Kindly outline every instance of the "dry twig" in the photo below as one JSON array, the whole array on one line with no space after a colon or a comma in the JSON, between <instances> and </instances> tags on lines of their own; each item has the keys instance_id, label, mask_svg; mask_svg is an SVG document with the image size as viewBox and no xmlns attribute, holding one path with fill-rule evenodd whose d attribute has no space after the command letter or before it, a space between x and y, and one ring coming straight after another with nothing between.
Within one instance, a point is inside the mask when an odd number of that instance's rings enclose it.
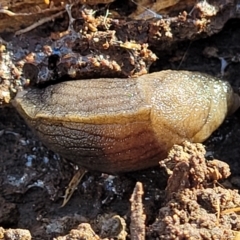
<instances>
[{"instance_id":1,"label":"dry twig","mask_svg":"<svg viewBox=\"0 0 240 240\"><path fill-rule=\"evenodd\" d=\"M144 240L145 238L145 222L146 216L143 211L142 197L144 193L143 191L143 187L141 182L137 182L132 195L130 199L131 205L131 221L130 228L131 236L131 240Z\"/></svg>"},{"instance_id":2,"label":"dry twig","mask_svg":"<svg viewBox=\"0 0 240 240\"><path fill-rule=\"evenodd\" d=\"M19 12L21 13L15 13L9 10L5 9L0 9L0 13L6 14L7 15L11 17L20 16L28 16L32 15L41 14L49 12L59 11L64 9L64 8L62 5L61 7L57 7L45 9L37 12L23 13Z\"/></svg>"},{"instance_id":3,"label":"dry twig","mask_svg":"<svg viewBox=\"0 0 240 240\"><path fill-rule=\"evenodd\" d=\"M16 36L28 32L41 25L52 20L57 17L63 15L61 14L65 13L66 10L64 10L62 11L57 13L52 15L52 16L44 18L43 18L37 22L31 25L24 29L22 29L16 32L15 34Z\"/></svg>"}]
</instances>

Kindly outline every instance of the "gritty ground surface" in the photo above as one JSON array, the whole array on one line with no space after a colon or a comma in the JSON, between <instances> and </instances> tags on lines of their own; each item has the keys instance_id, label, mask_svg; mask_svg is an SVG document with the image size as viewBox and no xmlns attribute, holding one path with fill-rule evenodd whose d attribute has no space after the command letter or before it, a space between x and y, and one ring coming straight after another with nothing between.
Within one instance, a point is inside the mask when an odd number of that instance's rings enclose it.
<instances>
[{"instance_id":1,"label":"gritty ground surface","mask_svg":"<svg viewBox=\"0 0 240 240\"><path fill-rule=\"evenodd\" d=\"M152 224L158 215L158 210L163 202L163 191L166 186L167 176L163 174L159 167L152 169L117 176L113 176L92 172L86 174L66 207L60 208L65 189L74 172L74 168L67 162L63 161L59 156L48 150L38 141L13 108L7 107L0 110L0 226L7 228L20 228L27 229L31 232L33 239L48 239L68 233L70 229L76 227L81 223L93 221L106 214L119 214L129 225L130 219L130 198L136 182L139 181L143 183L144 193L143 201L146 217L146 226ZM239 40L240 36L240 20L230 20L221 32L211 37L192 42L185 42L178 44L171 52L163 51L157 53L159 60L151 66L151 71L158 71L164 69L183 69L204 72L217 76L221 76L221 62L218 57L223 57L230 61L229 66L225 69L223 78L229 81L236 90L240 87L240 61L232 61L233 57L237 58L240 54ZM216 158L227 162L230 166L232 174L229 179L230 185L238 189L240 188L240 150L239 146L240 132L240 114L236 114L226 119L222 126L216 131L206 143L207 149L207 155L209 159ZM204 53L207 46L218 50L217 57L210 57Z\"/></svg>"}]
</instances>

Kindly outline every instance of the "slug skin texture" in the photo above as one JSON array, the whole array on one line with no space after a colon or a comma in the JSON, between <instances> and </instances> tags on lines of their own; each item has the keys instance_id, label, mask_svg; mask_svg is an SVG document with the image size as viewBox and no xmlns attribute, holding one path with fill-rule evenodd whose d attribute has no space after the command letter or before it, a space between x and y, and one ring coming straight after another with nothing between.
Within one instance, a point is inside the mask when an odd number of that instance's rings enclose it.
<instances>
[{"instance_id":1,"label":"slug skin texture","mask_svg":"<svg viewBox=\"0 0 240 240\"><path fill-rule=\"evenodd\" d=\"M45 145L65 158L88 169L108 173L115 173L133 171L157 165L160 160L166 157L169 150L174 144L180 144L186 140L193 142L202 142L208 138L214 130L218 128L228 113L237 109L239 105L239 96L235 94L228 83L207 75L196 72L166 70L145 75L132 79L104 78L83 80L67 81L41 89L33 88L18 94L13 103L17 110Z\"/></svg>"}]
</instances>

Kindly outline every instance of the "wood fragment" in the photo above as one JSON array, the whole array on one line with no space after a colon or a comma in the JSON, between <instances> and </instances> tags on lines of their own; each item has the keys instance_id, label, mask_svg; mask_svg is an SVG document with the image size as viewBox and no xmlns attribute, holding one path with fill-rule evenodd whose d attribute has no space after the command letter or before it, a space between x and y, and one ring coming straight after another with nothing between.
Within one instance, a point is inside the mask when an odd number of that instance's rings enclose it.
<instances>
[{"instance_id":1,"label":"wood fragment","mask_svg":"<svg viewBox=\"0 0 240 240\"><path fill-rule=\"evenodd\" d=\"M144 193L143 191L143 187L141 182L137 182L130 199L131 205L131 221L130 228L131 236L131 240L144 240L145 238L145 224L146 216L144 213L143 208L142 197Z\"/></svg>"},{"instance_id":2,"label":"wood fragment","mask_svg":"<svg viewBox=\"0 0 240 240\"><path fill-rule=\"evenodd\" d=\"M42 10L38 12L22 12L16 13L6 9L0 9L0 13L6 14L7 15L11 17L20 16L26 16L40 14L50 12L59 11L64 9L64 7L60 6L62 7L56 7Z\"/></svg>"},{"instance_id":3,"label":"wood fragment","mask_svg":"<svg viewBox=\"0 0 240 240\"><path fill-rule=\"evenodd\" d=\"M87 171L83 168L79 168L79 169L75 174L69 184L65 192L64 199L63 203L62 203L61 207L64 207L70 199L75 190L79 183L82 179L84 175L85 175Z\"/></svg>"},{"instance_id":4,"label":"wood fragment","mask_svg":"<svg viewBox=\"0 0 240 240\"><path fill-rule=\"evenodd\" d=\"M39 26L54 19L55 18L62 15L64 12L65 14L65 10L62 11L52 15L49 17L43 18L37 22L36 22L33 24L24 29L22 29L16 32L15 35L17 36L30 31Z\"/></svg>"}]
</instances>

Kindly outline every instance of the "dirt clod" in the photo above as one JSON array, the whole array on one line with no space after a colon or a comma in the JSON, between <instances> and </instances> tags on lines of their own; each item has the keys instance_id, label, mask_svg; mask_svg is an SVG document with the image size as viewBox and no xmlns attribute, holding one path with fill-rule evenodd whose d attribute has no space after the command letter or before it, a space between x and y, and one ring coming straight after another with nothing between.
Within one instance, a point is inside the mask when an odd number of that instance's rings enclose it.
<instances>
[{"instance_id":1,"label":"dirt clod","mask_svg":"<svg viewBox=\"0 0 240 240\"><path fill-rule=\"evenodd\" d=\"M207 161L204 156L205 150L202 144L193 144L186 142L181 146L175 145L169 154L168 158L160 162L160 165L169 166L172 171L168 181L166 190L167 198L166 204L159 210L159 215L156 221L150 226L150 230L153 234L157 234L162 239L232 239L236 231L240 231L240 216L234 212L224 214L224 210L235 208L240 205L240 196L236 190L226 189L218 185L216 181L230 176L229 166L225 163L217 160ZM215 177L217 172L217 180Z\"/></svg>"}]
</instances>

